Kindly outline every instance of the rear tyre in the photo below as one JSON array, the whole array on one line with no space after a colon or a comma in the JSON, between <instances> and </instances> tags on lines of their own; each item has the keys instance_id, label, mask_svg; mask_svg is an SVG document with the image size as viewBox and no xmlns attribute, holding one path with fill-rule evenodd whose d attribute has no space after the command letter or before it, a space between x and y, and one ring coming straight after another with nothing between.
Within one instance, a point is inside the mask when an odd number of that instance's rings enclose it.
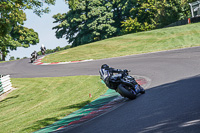
<instances>
[{"instance_id":1,"label":"rear tyre","mask_svg":"<svg viewBox=\"0 0 200 133\"><path fill-rule=\"evenodd\" d=\"M126 97L132 100L136 98L136 92L133 90L128 86L121 84L120 84L117 89L117 91L121 96Z\"/></svg>"}]
</instances>

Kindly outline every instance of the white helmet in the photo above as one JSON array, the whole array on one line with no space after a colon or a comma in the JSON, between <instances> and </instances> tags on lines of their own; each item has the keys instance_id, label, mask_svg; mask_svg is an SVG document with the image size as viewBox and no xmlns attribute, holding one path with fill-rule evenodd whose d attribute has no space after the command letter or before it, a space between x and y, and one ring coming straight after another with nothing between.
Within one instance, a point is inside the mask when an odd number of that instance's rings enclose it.
<instances>
[{"instance_id":1,"label":"white helmet","mask_svg":"<svg viewBox=\"0 0 200 133\"><path fill-rule=\"evenodd\" d=\"M44 47L43 43L41 47L44 48Z\"/></svg>"}]
</instances>

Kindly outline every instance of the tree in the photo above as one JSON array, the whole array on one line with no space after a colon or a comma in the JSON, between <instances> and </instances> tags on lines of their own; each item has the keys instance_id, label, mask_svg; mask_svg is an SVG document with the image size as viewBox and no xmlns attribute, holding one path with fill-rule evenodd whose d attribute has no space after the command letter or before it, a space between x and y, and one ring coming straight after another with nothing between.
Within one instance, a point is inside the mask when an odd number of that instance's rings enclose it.
<instances>
[{"instance_id":1,"label":"tree","mask_svg":"<svg viewBox=\"0 0 200 133\"><path fill-rule=\"evenodd\" d=\"M70 43L72 43L72 47L92 42L110 37L116 32L116 28L112 25L114 22L112 18L113 18L112 9L112 5L109 1L101 0L81 0L83 1L79 1L78 6L77 4L76 9L72 9L67 13L54 15L53 17L55 20L54 24L55 23L61 23L57 26L52 28L57 30L56 31L56 37L59 38L65 37L68 41Z\"/></svg>"},{"instance_id":2,"label":"tree","mask_svg":"<svg viewBox=\"0 0 200 133\"><path fill-rule=\"evenodd\" d=\"M56 37L61 38L65 37L72 46L73 47L84 44L104 39L111 37L134 32L145 31L163 27L176 21L190 17L190 10L188 2L192 2L196 0L71 0L68 2L71 10L67 13L54 15L53 18L55 19L54 23L58 23L58 25L52 28L56 30Z\"/></svg>"},{"instance_id":3,"label":"tree","mask_svg":"<svg viewBox=\"0 0 200 133\"><path fill-rule=\"evenodd\" d=\"M114 21L113 26L117 28L117 30L115 34L116 35L121 35L121 31L123 27L121 25L123 24L120 22L124 22L127 19L131 17L132 14L131 14L130 10L134 7L136 6L136 0L110 0L112 3L112 7L113 19Z\"/></svg>"},{"instance_id":4,"label":"tree","mask_svg":"<svg viewBox=\"0 0 200 133\"><path fill-rule=\"evenodd\" d=\"M15 60L14 56L11 56L9 60L10 61Z\"/></svg>"},{"instance_id":5,"label":"tree","mask_svg":"<svg viewBox=\"0 0 200 133\"><path fill-rule=\"evenodd\" d=\"M68 41L68 42L72 44L72 47L92 42L108 38L115 36L121 35L121 31L123 27L121 22L123 22L127 19L132 15L130 11L136 4L136 0L75 0L76 5L75 7L69 6L72 9L68 12L63 14L58 14L53 16L54 20L55 19L54 23L60 24L52 28L56 30L56 36L57 38L61 38L65 37Z\"/></svg>"},{"instance_id":6,"label":"tree","mask_svg":"<svg viewBox=\"0 0 200 133\"><path fill-rule=\"evenodd\" d=\"M151 30L157 27L158 25L157 18L159 21L158 15L161 9L162 11L164 6L165 6L166 2L165 0L161 2L162 1L156 0L137 0L134 7L130 10L131 16L132 17L130 17L124 21L122 21L122 32L125 33L131 33L131 32L135 33L135 32Z\"/></svg>"},{"instance_id":7,"label":"tree","mask_svg":"<svg viewBox=\"0 0 200 133\"><path fill-rule=\"evenodd\" d=\"M60 46L57 46L54 50L55 52L60 51L61 47L60 49Z\"/></svg>"},{"instance_id":8,"label":"tree","mask_svg":"<svg viewBox=\"0 0 200 133\"><path fill-rule=\"evenodd\" d=\"M161 28L179 20L184 19L188 19L186 18L190 17L190 8L188 3L190 2L197 1L195 0L137 0L134 7L130 10L131 14L131 17L124 21L122 21L122 32L125 33L136 32L140 31L144 31L153 29L157 28Z\"/></svg>"},{"instance_id":9,"label":"tree","mask_svg":"<svg viewBox=\"0 0 200 133\"><path fill-rule=\"evenodd\" d=\"M31 0L33 1L27 0L1 0L0 3L0 50L2 53L2 59L5 60L5 58L9 50L16 50L18 46L19 47L28 47L31 45L35 45L39 42L38 35L33 29L29 29L23 26L25 20L26 22L26 15L23 10L29 9L33 10L33 12L40 16L44 13L48 13L49 9L47 8L49 7L43 8L44 3L51 5L55 4L55 0L45 0L43 3L42 0Z\"/></svg>"}]
</instances>

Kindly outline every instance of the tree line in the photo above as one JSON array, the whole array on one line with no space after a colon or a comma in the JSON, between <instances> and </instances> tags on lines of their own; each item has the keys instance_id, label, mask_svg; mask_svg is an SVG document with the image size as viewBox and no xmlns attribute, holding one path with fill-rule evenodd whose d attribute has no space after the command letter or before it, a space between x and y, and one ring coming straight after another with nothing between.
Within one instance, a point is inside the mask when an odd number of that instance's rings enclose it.
<instances>
[{"instance_id":1,"label":"tree line","mask_svg":"<svg viewBox=\"0 0 200 133\"><path fill-rule=\"evenodd\" d=\"M35 45L39 42L38 33L33 30L35 29L30 29L24 26L24 21L26 21L26 15L24 11L27 10L33 10L33 13L38 14L36 15L40 16L44 13L48 13L49 11L48 5L53 5L55 4L55 0L44 0L46 1L40 0L1 0L0 3L0 50L2 54L2 60L6 60L5 59L10 50L16 50L18 46L19 47L24 47L26 48L31 46L29 45Z\"/></svg>"},{"instance_id":2,"label":"tree line","mask_svg":"<svg viewBox=\"0 0 200 133\"><path fill-rule=\"evenodd\" d=\"M70 10L66 13L54 15L53 18L56 20L53 22L59 24L52 28L56 30L56 38L66 38L70 44L71 43L73 47L85 44L116 36L143 31L146 31L158 28L161 28L179 20L187 18L191 16L189 3L197 0L75 0L76 6L69 6Z\"/></svg>"},{"instance_id":3,"label":"tree line","mask_svg":"<svg viewBox=\"0 0 200 133\"><path fill-rule=\"evenodd\" d=\"M150 30L163 27L176 21L190 17L190 8L188 3L196 1L197 0L65 0L69 6L69 11L65 13L61 14L60 13L53 16L54 21L58 25L52 28L56 30L56 34L55 34L57 38L65 38L71 45L73 47L97 41L112 37L118 36L126 34L131 33ZM24 26L24 21L26 21L26 17L25 10L33 10L33 14L34 13L40 16L44 13L48 13L49 11L48 5L54 5L56 0L0 0L0 50L2 53L2 57L3 61L10 50L15 50L19 47L30 47L30 45L35 45L39 42L38 33L33 30L35 29L30 29Z\"/></svg>"},{"instance_id":4,"label":"tree line","mask_svg":"<svg viewBox=\"0 0 200 133\"><path fill-rule=\"evenodd\" d=\"M67 45L64 47L57 46L56 48L52 49L46 49L45 55L46 54L48 54L57 52L68 49L72 46L71 45ZM15 60L19 60L21 58L17 57L15 58L14 56L10 56L9 61ZM41 51L39 51L38 50L37 55L42 55ZM25 59L29 57L24 57L21 59ZM1 61L1 57L0 55L0 59Z\"/></svg>"},{"instance_id":5,"label":"tree line","mask_svg":"<svg viewBox=\"0 0 200 133\"><path fill-rule=\"evenodd\" d=\"M71 48L71 45L67 45L64 47L57 46L56 48L52 49L46 49L45 54L49 54L52 53L57 52ZM36 53L39 55L42 55L41 51L40 51Z\"/></svg>"}]
</instances>

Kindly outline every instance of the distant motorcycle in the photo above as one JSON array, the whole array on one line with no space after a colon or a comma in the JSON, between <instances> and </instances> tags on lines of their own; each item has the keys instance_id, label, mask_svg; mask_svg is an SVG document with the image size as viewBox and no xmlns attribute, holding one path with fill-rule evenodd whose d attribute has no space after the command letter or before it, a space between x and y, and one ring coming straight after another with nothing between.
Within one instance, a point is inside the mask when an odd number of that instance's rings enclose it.
<instances>
[{"instance_id":1,"label":"distant motorcycle","mask_svg":"<svg viewBox=\"0 0 200 133\"><path fill-rule=\"evenodd\" d=\"M30 59L32 64L37 58L37 52L35 50L31 55L31 58Z\"/></svg>"},{"instance_id":2,"label":"distant motorcycle","mask_svg":"<svg viewBox=\"0 0 200 133\"><path fill-rule=\"evenodd\" d=\"M110 76L109 72L109 68L107 71L105 67L101 67L100 72L99 70L100 76L100 77L104 82L110 89L113 89L121 95L121 96L126 97L132 100L136 98L137 94L142 93L140 94L144 94L145 92L144 88L140 86L132 76L130 76L128 72L131 72L127 70L126 69L118 72L117 74ZM118 70L120 69L116 69L114 70Z\"/></svg>"},{"instance_id":3,"label":"distant motorcycle","mask_svg":"<svg viewBox=\"0 0 200 133\"><path fill-rule=\"evenodd\" d=\"M42 43L41 49L40 47L42 55L45 55L46 49L46 48Z\"/></svg>"},{"instance_id":4,"label":"distant motorcycle","mask_svg":"<svg viewBox=\"0 0 200 133\"><path fill-rule=\"evenodd\" d=\"M45 55L45 50L41 50L42 55Z\"/></svg>"}]
</instances>

